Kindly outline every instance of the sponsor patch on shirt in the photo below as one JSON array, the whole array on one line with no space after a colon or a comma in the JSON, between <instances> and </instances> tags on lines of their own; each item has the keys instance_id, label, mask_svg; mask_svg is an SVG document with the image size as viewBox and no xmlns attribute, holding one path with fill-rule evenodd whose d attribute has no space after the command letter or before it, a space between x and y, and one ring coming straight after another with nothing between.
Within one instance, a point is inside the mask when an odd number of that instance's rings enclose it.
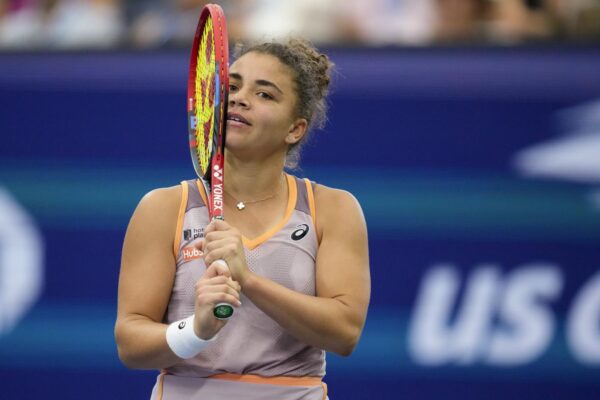
<instances>
[{"instance_id":1,"label":"sponsor patch on shirt","mask_svg":"<svg viewBox=\"0 0 600 400\"><path fill-rule=\"evenodd\" d=\"M202 257L203 253L199 250L196 248L192 246L193 247L186 247L182 249L182 254L184 262L185 262Z\"/></svg>"}]
</instances>

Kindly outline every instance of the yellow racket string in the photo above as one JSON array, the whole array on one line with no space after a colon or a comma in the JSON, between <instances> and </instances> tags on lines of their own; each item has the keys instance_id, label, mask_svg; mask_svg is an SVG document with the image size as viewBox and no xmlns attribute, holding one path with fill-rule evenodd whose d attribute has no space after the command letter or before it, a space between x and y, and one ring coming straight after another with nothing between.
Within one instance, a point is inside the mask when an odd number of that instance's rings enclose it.
<instances>
[{"instance_id":1,"label":"yellow racket string","mask_svg":"<svg viewBox=\"0 0 600 400\"><path fill-rule=\"evenodd\" d=\"M202 172L208 171L209 167L209 161L211 156L214 131L214 91L219 89L214 87L215 69L215 59L214 36L212 20L209 16L202 34L199 46L196 65L195 98L196 133L197 151ZM207 55L207 49L211 51Z\"/></svg>"}]
</instances>

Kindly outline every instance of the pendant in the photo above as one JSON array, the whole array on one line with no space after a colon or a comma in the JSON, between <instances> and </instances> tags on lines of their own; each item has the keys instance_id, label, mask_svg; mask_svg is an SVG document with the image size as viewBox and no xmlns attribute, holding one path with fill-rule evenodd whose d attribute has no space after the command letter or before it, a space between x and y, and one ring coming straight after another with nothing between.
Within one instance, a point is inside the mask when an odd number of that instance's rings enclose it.
<instances>
[{"instance_id":1,"label":"pendant","mask_svg":"<svg viewBox=\"0 0 600 400\"><path fill-rule=\"evenodd\" d=\"M242 211L243 210L247 207L245 206L244 202L240 201L241 202L238 202L236 206L238 210Z\"/></svg>"}]
</instances>

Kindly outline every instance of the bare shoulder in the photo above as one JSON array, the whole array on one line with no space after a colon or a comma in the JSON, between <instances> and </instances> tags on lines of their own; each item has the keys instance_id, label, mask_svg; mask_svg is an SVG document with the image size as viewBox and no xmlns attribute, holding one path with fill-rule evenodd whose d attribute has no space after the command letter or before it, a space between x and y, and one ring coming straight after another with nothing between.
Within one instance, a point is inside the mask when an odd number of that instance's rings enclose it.
<instances>
[{"instance_id":1,"label":"bare shoulder","mask_svg":"<svg viewBox=\"0 0 600 400\"><path fill-rule=\"evenodd\" d=\"M143 196L139 203L138 208L144 209L148 209L152 211L159 209L163 210L163 214L166 211L178 210L181 201L182 191L181 185L177 185L171 187L154 189Z\"/></svg>"},{"instance_id":2,"label":"bare shoulder","mask_svg":"<svg viewBox=\"0 0 600 400\"><path fill-rule=\"evenodd\" d=\"M314 190L316 214L317 212L318 229L322 235L324 230L330 229L334 227L353 225L365 226L364 216L361 207L355 196L349 192L344 190L329 187L319 184L317 184Z\"/></svg>"},{"instance_id":3,"label":"bare shoulder","mask_svg":"<svg viewBox=\"0 0 600 400\"><path fill-rule=\"evenodd\" d=\"M173 230L176 223L182 197L182 191L181 184L177 186L155 189L147 193L140 201L131 219L129 228L149 232L149 231L162 230L169 231Z\"/></svg>"},{"instance_id":4,"label":"bare shoulder","mask_svg":"<svg viewBox=\"0 0 600 400\"><path fill-rule=\"evenodd\" d=\"M328 208L330 207L334 209L337 207L356 207L361 208L357 200L350 192L340 189L332 188L321 184L317 184L314 189L315 201L318 206Z\"/></svg>"}]
</instances>

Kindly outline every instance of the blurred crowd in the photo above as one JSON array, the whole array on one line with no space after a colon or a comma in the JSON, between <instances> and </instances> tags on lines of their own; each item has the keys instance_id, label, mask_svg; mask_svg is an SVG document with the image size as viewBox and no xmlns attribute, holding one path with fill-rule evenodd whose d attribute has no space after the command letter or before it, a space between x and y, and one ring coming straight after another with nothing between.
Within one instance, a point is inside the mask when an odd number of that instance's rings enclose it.
<instances>
[{"instance_id":1,"label":"blurred crowd","mask_svg":"<svg viewBox=\"0 0 600 400\"><path fill-rule=\"evenodd\" d=\"M456 44L513 44L552 41L600 41L600 0L249 0L213 0L225 9L231 39L270 39L292 34L306 37L321 45L413 46ZM200 8L209 1L191 0L0 0L0 49L78 49L123 47L134 48L158 48L168 46L188 46L191 42Z\"/></svg>"}]
</instances>

